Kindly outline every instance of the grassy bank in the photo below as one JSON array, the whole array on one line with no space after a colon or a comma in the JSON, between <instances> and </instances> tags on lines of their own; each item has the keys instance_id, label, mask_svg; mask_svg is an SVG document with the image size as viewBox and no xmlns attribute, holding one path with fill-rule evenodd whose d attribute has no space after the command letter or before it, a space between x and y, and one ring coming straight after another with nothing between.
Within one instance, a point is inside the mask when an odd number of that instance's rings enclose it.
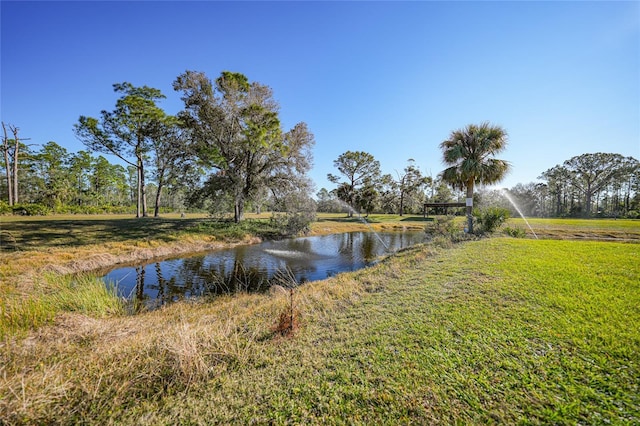
<instances>
[{"instance_id":1,"label":"grassy bank","mask_svg":"<svg viewBox=\"0 0 640 426\"><path fill-rule=\"evenodd\" d=\"M70 283L67 274L91 271L123 263L138 262L184 255L216 249L235 244L255 242L262 238L269 238L278 232L270 223L270 212L261 215L249 214L247 220L239 224L210 219L201 215L167 215L160 218L135 219L128 216L100 215L83 215L40 217L0 217L0 337L38 327L51 321L58 313L69 309L89 313L97 306L110 306L109 312L121 311L111 294L104 291L99 280L86 276L80 284ZM640 241L639 221L618 220L532 219L530 223L537 234L544 238ZM417 216L379 215L348 218L343 214L321 214L308 232L312 235L353 231L421 230L434 219ZM521 219L511 219L507 225L523 229L531 237L531 233ZM77 292L60 289L79 287L83 288L80 300L73 300ZM57 303L52 303L52 294L59 294ZM464 218L459 217L457 222L462 230ZM104 312L98 308L94 315L103 316ZM89 289L95 290L90 297Z\"/></svg>"},{"instance_id":2,"label":"grassy bank","mask_svg":"<svg viewBox=\"0 0 640 426\"><path fill-rule=\"evenodd\" d=\"M274 331L288 300L287 292L275 291L268 295L243 295L206 304L184 303L134 317L91 317L77 313L58 315L53 326L41 328L24 339L4 340L0 353L0 423L235 424L265 423L338 424L424 423L631 424L640 420L639 384L640 340L640 260L637 245L605 242L519 239L497 239L469 242L449 249L413 248L372 268L299 287L293 295L301 326L292 337L281 337Z\"/></svg>"}]
</instances>

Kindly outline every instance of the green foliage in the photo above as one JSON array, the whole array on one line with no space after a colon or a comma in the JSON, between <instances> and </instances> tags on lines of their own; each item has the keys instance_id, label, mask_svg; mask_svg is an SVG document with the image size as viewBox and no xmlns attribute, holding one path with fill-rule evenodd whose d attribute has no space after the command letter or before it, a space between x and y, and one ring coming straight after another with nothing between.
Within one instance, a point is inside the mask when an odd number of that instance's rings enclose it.
<instances>
[{"instance_id":1,"label":"green foliage","mask_svg":"<svg viewBox=\"0 0 640 426\"><path fill-rule=\"evenodd\" d=\"M0 338L4 336L22 332L29 329L34 329L52 321L59 312L76 312L95 317L116 316L124 313L124 301L118 297L113 286L108 287L100 278L92 275L84 275L74 276L68 275L48 274L35 284L34 291L26 298L16 294L5 293L0 301Z\"/></svg>"},{"instance_id":2,"label":"green foliage","mask_svg":"<svg viewBox=\"0 0 640 426\"><path fill-rule=\"evenodd\" d=\"M0 215L5 215L12 214L12 207L10 206L9 205L7 201L1 200L0 201Z\"/></svg>"},{"instance_id":3,"label":"green foliage","mask_svg":"<svg viewBox=\"0 0 640 426\"><path fill-rule=\"evenodd\" d=\"M640 219L640 211L634 210L630 210L632 211L627 212L626 217L628 219Z\"/></svg>"},{"instance_id":4,"label":"green foliage","mask_svg":"<svg viewBox=\"0 0 640 426\"><path fill-rule=\"evenodd\" d=\"M465 188L476 183L492 184L500 181L510 166L508 162L492 158L491 155L500 152L506 148L507 140L507 132L502 128L486 122L479 125L470 124L464 128L453 131L448 139L439 144L443 154L443 162L450 166L441 173L444 181L461 189Z\"/></svg>"},{"instance_id":5,"label":"green foliage","mask_svg":"<svg viewBox=\"0 0 640 426\"><path fill-rule=\"evenodd\" d=\"M63 205L55 208L55 214L88 214L92 215L107 214L135 214L136 209L135 205L102 205L98 206L90 205L77 206L73 205Z\"/></svg>"},{"instance_id":6,"label":"green foliage","mask_svg":"<svg viewBox=\"0 0 640 426\"><path fill-rule=\"evenodd\" d=\"M231 220L226 220L218 219L214 220L199 221L193 226L189 228L189 233L199 233L211 235L224 240L236 241L241 240L249 236L257 236L265 238L280 236L281 233L279 228L269 220L255 219L246 219L240 222L236 222Z\"/></svg>"},{"instance_id":7,"label":"green foliage","mask_svg":"<svg viewBox=\"0 0 640 426\"><path fill-rule=\"evenodd\" d=\"M107 154L113 154L137 170L137 179L138 191L136 216L147 216L146 205L143 201L143 194L146 187L145 180L144 166L149 155L155 153L157 140L165 136L161 130L164 126L175 122L174 118L166 114L162 109L157 106L156 102L166 97L159 90L145 86L141 87L134 87L131 83L126 82L113 85L114 91L121 94L113 111L102 110L100 120L92 117L80 116L78 122L74 126L75 135L91 150Z\"/></svg>"},{"instance_id":8,"label":"green foliage","mask_svg":"<svg viewBox=\"0 0 640 426\"><path fill-rule=\"evenodd\" d=\"M475 212L476 214L477 222L480 226L476 233L480 234L490 234L494 232L510 217L510 213L508 209L496 207L486 209Z\"/></svg>"},{"instance_id":9,"label":"green foliage","mask_svg":"<svg viewBox=\"0 0 640 426\"><path fill-rule=\"evenodd\" d=\"M472 198L475 184L491 184L499 182L510 169L510 165L507 161L493 158L495 154L505 149L507 144L507 133L502 127L492 125L487 122L477 125L470 124L464 128L453 131L447 140L443 141L440 145L443 155L443 161L448 167L440 173L443 180L449 184L462 190L466 189L466 198ZM473 234L473 219L471 213L471 207L467 206L468 232Z\"/></svg>"},{"instance_id":10,"label":"green foliage","mask_svg":"<svg viewBox=\"0 0 640 426\"><path fill-rule=\"evenodd\" d=\"M186 71L174 81L174 90L182 92L185 110L180 113L181 120L190 133L192 142L191 147L196 153L201 163L210 168L211 174L204 187L197 190L196 200L207 196L216 202L220 196L231 199L235 221L239 223L244 217L245 204L256 201L268 190L281 192L291 186L290 181L301 182L311 166L311 149L314 143L313 135L308 131L306 124L300 122L289 132L283 132L278 114L278 106L269 87L249 80L243 74L224 71L214 84L203 72Z\"/></svg>"},{"instance_id":11,"label":"green foliage","mask_svg":"<svg viewBox=\"0 0 640 426\"><path fill-rule=\"evenodd\" d=\"M341 182L341 176L330 174L327 175L328 180L339 185L335 192L338 198L345 202L352 208L357 208L367 213L371 211L378 195L375 187L378 183L381 174L379 161L375 160L374 156L369 153L362 151L347 151L334 160L334 165L339 171L345 181ZM351 209L347 214L352 215Z\"/></svg>"},{"instance_id":12,"label":"green foliage","mask_svg":"<svg viewBox=\"0 0 640 426\"><path fill-rule=\"evenodd\" d=\"M0 422L11 424L178 424L343 424L346 418L357 424L635 424L640 416L640 401L637 388L640 359L638 355L640 286L636 246L624 243L493 238L476 241L443 251L427 245L407 250L368 269L297 287L294 304L291 292L220 299L212 303L183 303L134 318L65 325L21 344L5 345L1 354L5 374L0 382ZM274 333L295 328L294 339L272 338Z\"/></svg>"},{"instance_id":13,"label":"green foliage","mask_svg":"<svg viewBox=\"0 0 640 426\"><path fill-rule=\"evenodd\" d=\"M526 235L526 231L523 229L519 227L512 227L506 226L503 230L505 234L514 238L524 238Z\"/></svg>"},{"instance_id":14,"label":"green foliage","mask_svg":"<svg viewBox=\"0 0 640 426\"><path fill-rule=\"evenodd\" d=\"M454 216L448 215L446 216L439 216L425 226L425 232L435 244L441 247L448 247L455 243L471 239L473 235L462 233L461 225Z\"/></svg>"},{"instance_id":15,"label":"green foliage","mask_svg":"<svg viewBox=\"0 0 640 426\"><path fill-rule=\"evenodd\" d=\"M51 208L47 206L42 204L28 203L23 204L21 203L10 206L5 202L0 202L0 215L34 216L45 216L53 212Z\"/></svg>"},{"instance_id":16,"label":"green foliage","mask_svg":"<svg viewBox=\"0 0 640 426\"><path fill-rule=\"evenodd\" d=\"M288 236L294 236L299 234L308 232L310 224L316 219L315 212L307 211L299 211L295 212L279 213L274 212L271 218L271 222L275 228L279 229L282 234Z\"/></svg>"},{"instance_id":17,"label":"green foliage","mask_svg":"<svg viewBox=\"0 0 640 426\"><path fill-rule=\"evenodd\" d=\"M54 214L56 215L81 214L99 215L106 214L135 214L135 206L119 205L74 205L60 204L53 208L40 204L17 204L9 207L8 203L0 201L0 215L35 216L46 216Z\"/></svg>"}]
</instances>

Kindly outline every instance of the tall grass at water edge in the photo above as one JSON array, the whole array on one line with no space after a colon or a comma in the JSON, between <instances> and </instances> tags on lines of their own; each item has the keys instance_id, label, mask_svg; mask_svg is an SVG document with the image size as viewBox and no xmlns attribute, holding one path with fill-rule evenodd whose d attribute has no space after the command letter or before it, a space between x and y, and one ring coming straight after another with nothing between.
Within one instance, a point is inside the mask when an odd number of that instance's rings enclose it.
<instances>
[{"instance_id":1,"label":"tall grass at water edge","mask_svg":"<svg viewBox=\"0 0 640 426\"><path fill-rule=\"evenodd\" d=\"M124 313L125 306L123 300L118 297L113 286L108 286L99 278L89 274L71 275L62 275L54 273L48 273L38 277L29 294L5 291L0 302L0 338L17 333L19 334L52 322L56 315L62 312L74 312L99 317L116 316Z\"/></svg>"},{"instance_id":2,"label":"tall grass at water edge","mask_svg":"<svg viewBox=\"0 0 640 426\"><path fill-rule=\"evenodd\" d=\"M640 422L640 259L636 244L499 238L475 241L444 250L425 246L409 249L368 269L297 288L296 303L302 324L293 338L277 338L270 331L287 301L286 295L242 295L210 303L180 304L135 317L92 319L79 315L63 316L56 327L39 331L36 339L2 346L0 357L0 423L256 424L412 424L632 424Z\"/></svg>"}]
</instances>

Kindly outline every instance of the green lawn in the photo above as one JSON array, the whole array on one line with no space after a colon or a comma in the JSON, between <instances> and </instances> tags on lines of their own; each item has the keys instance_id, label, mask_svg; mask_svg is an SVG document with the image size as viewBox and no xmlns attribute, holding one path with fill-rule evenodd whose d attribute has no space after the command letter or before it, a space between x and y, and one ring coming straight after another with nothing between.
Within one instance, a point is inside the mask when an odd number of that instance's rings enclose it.
<instances>
[{"instance_id":1,"label":"green lawn","mask_svg":"<svg viewBox=\"0 0 640 426\"><path fill-rule=\"evenodd\" d=\"M275 337L268 332L277 315L263 308L276 296L255 295L205 304L181 304L133 318L87 321L75 332L70 325L22 345L5 346L0 361L0 421L23 423L206 424L633 424L640 422L640 252L637 244L606 242L495 238L464 243L445 250L425 246L411 249L368 269L300 287L294 295L302 326L292 338Z\"/></svg>"}]
</instances>

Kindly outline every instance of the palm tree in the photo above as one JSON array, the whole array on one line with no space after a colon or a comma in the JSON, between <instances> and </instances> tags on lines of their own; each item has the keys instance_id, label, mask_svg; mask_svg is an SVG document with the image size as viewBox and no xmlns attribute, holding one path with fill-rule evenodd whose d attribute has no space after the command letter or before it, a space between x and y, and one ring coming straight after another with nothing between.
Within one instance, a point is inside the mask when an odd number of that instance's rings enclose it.
<instances>
[{"instance_id":1,"label":"palm tree","mask_svg":"<svg viewBox=\"0 0 640 426\"><path fill-rule=\"evenodd\" d=\"M494 126L487 122L478 125L469 124L464 128L453 131L448 138L439 145L443 152L443 163L449 167L441 172L442 179L449 184L462 190L466 188L466 211L468 222L468 231L473 233L472 215L474 184L491 184L499 182L510 169L510 164L506 161L491 157L505 149L507 142L507 132L499 126Z\"/></svg>"}]
</instances>

